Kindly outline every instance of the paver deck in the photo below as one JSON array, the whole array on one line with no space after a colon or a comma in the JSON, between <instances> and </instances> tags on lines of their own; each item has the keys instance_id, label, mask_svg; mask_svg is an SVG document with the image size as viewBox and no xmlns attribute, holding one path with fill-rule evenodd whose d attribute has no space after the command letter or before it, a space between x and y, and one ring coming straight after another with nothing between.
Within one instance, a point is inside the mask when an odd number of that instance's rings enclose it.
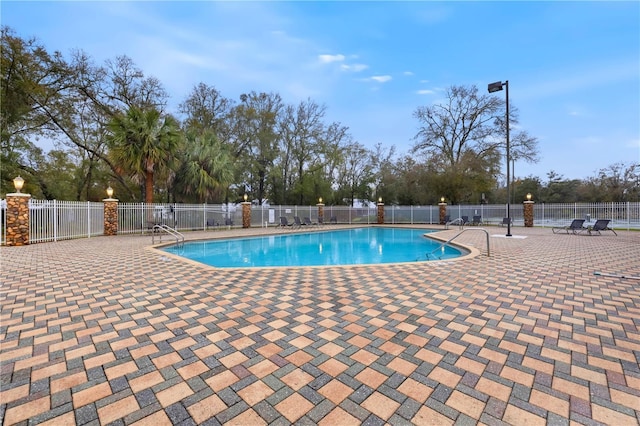
<instances>
[{"instance_id":1,"label":"paver deck","mask_svg":"<svg viewBox=\"0 0 640 426\"><path fill-rule=\"evenodd\" d=\"M542 228L512 228L515 238L491 237L491 256L480 255L470 259L375 266L251 269L217 269L181 261L149 248L151 236L126 235L1 248L0 396L2 424L131 424L156 426L174 424L276 425L425 424L591 424L634 425L640 423L640 279L640 232L621 232L616 236L557 235ZM261 233L267 231L254 229L187 234L188 239ZM465 232L456 240L486 252L483 232ZM504 236L504 228L492 227L488 232ZM439 233L444 238L454 236L457 228Z\"/></svg>"}]
</instances>

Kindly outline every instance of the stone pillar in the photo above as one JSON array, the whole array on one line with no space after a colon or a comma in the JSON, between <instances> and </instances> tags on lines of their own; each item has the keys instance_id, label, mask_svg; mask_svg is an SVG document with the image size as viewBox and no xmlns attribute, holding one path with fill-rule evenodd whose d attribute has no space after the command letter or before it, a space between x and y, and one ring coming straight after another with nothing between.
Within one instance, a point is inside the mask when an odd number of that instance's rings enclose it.
<instances>
[{"instance_id":1,"label":"stone pillar","mask_svg":"<svg viewBox=\"0 0 640 426\"><path fill-rule=\"evenodd\" d=\"M380 224L384 224L384 203L380 202L378 202L377 205L377 223Z\"/></svg>"},{"instance_id":2,"label":"stone pillar","mask_svg":"<svg viewBox=\"0 0 640 426\"><path fill-rule=\"evenodd\" d=\"M117 235L118 229L118 200L113 198L103 199L104 211L104 232L103 232L105 236L113 236Z\"/></svg>"},{"instance_id":3,"label":"stone pillar","mask_svg":"<svg viewBox=\"0 0 640 426\"><path fill-rule=\"evenodd\" d=\"M324 223L324 204L320 202L321 203L317 203L318 215L318 223Z\"/></svg>"},{"instance_id":4,"label":"stone pillar","mask_svg":"<svg viewBox=\"0 0 640 426\"><path fill-rule=\"evenodd\" d=\"M10 193L6 195L7 210L6 208L6 246L21 246L29 244L30 223L29 206L30 194L16 193Z\"/></svg>"},{"instance_id":5,"label":"stone pillar","mask_svg":"<svg viewBox=\"0 0 640 426\"><path fill-rule=\"evenodd\" d=\"M532 201L525 201L524 200L523 205L524 227L533 227L534 219L534 207L533 209L534 202Z\"/></svg>"},{"instance_id":6,"label":"stone pillar","mask_svg":"<svg viewBox=\"0 0 640 426\"><path fill-rule=\"evenodd\" d=\"M242 202L242 227L245 228L250 228L251 226L251 202L247 201L243 201L245 202Z\"/></svg>"},{"instance_id":7,"label":"stone pillar","mask_svg":"<svg viewBox=\"0 0 640 426\"><path fill-rule=\"evenodd\" d=\"M439 208L439 223L442 225L446 225L446 219L445 221L447 203L443 202L442 202L438 204Z\"/></svg>"}]
</instances>

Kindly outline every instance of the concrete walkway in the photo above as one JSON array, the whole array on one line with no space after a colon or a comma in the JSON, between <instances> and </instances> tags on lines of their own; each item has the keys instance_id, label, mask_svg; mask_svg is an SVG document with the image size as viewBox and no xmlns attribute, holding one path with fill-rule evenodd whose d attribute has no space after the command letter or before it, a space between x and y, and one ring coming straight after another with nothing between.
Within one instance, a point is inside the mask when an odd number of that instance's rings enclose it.
<instances>
[{"instance_id":1,"label":"concrete walkway","mask_svg":"<svg viewBox=\"0 0 640 426\"><path fill-rule=\"evenodd\" d=\"M470 259L375 266L251 269L216 269L178 260L150 248L151 236L106 237L1 248L0 331L0 416L2 425L25 424L247 425L454 424L590 424L635 425L640 423L640 254L640 232L624 232L599 236L553 234L550 229L513 227L514 238L504 238L505 228L490 227L491 257L487 257L483 233L470 231L460 236L460 242L479 249L482 254ZM254 229L187 234L188 239L274 232ZM447 239L459 231L452 229L438 234Z\"/></svg>"}]
</instances>

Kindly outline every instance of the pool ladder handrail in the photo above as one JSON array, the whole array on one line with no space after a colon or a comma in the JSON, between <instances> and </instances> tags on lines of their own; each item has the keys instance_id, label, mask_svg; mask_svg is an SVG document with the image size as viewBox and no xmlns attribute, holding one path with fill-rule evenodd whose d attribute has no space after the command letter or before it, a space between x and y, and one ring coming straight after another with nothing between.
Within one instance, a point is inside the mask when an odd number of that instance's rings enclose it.
<instances>
[{"instance_id":1,"label":"pool ladder handrail","mask_svg":"<svg viewBox=\"0 0 640 426\"><path fill-rule=\"evenodd\" d=\"M155 240L156 230L161 232L159 235L159 242L162 242L162 233L168 234L172 236L176 239L176 244L183 244L185 238L183 234L165 224L157 224L153 226L152 240L152 244L155 244Z\"/></svg>"},{"instance_id":2,"label":"pool ladder handrail","mask_svg":"<svg viewBox=\"0 0 640 426\"><path fill-rule=\"evenodd\" d=\"M429 253L426 254L427 259L431 255L438 250L440 250L443 246L447 245L460 235L467 231L483 231L486 235L487 253L487 257L490 257L490 252L489 233L483 228L467 228L462 230L454 236L447 241L442 243L435 249Z\"/></svg>"}]
</instances>

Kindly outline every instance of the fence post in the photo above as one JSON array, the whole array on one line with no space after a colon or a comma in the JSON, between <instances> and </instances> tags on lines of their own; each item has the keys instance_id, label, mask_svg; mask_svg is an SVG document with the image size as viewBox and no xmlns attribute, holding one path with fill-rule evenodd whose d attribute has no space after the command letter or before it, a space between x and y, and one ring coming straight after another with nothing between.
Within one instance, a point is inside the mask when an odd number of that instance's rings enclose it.
<instances>
[{"instance_id":1,"label":"fence post","mask_svg":"<svg viewBox=\"0 0 640 426\"><path fill-rule=\"evenodd\" d=\"M59 218L58 211L58 203L56 199L54 199L53 202L53 220L52 218L53 226L53 241L57 243L58 229Z\"/></svg>"},{"instance_id":2,"label":"fence post","mask_svg":"<svg viewBox=\"0 0 640 426\"><path fill-rule=\"evenodd\" d=\"M111 197L112 192L107 199L103 199L104 207L104 236L113 236L117 235L118 229L118 200Z\"/></svg>"}]
</instances>

